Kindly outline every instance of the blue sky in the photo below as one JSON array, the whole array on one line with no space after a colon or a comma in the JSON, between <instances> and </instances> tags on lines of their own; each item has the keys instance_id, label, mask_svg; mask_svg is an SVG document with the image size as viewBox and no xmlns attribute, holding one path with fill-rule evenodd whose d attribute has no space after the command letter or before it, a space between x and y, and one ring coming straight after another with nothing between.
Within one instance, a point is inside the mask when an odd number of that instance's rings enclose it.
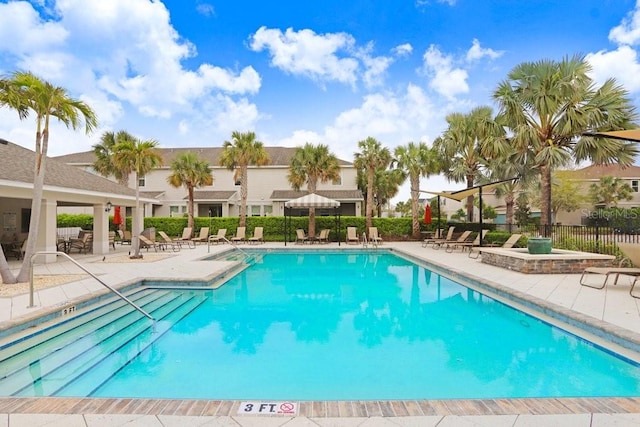
<instances>
[{"instance_id":1,"label":"blue sky","mask_svg":"<svg viewBox=\"0 0 640 427\"><path fill-rule=\"evenodd\" d=\"M352 161L358 142L371 135L391 149L410 141L430 143L445 130L445 115L454 112L466 112L477 105L492 105L492 92L514 66L522 62L583 54L593 66L593 78L599 82L614 76L630 93L635 105L640 107L640 61L637 56L640 37L640 4L630 0L558 0L532 1L500 0L353 0L294 1L132 0L62 0L0 1L0 74L27 69L89 103L97 113L101 125L92 135L71 131L55 123L50 138L50 156L89 150L104 131L126 130L143 139L157 139L162 147L219 146L235 131L253 130L267 146L300 146L306 142L327 144L338 157ZM32 120L20 122L15 112L0 108L0 136L33 149L35 125ZM440 176L422 180L423 190L455 190L463 188L465 183L449 183ZM407 200L410 194L405 184L397 200Z\"/></svg>"}]
</instances>

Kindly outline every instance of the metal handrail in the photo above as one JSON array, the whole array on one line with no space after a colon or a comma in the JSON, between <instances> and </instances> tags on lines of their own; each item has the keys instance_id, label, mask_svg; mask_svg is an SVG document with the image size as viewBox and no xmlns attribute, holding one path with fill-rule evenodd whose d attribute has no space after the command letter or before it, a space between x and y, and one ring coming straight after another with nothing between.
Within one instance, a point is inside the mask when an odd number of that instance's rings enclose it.
<instances>
[{"instance_id":1,"label":"metal handrail","mask_svg":"<svg viewBox=\"0 0 640 427\"><path fill-rule=\"evenodd\" d=\"M47 254L66 257L70 261L84 271L122 299L148 318L152 320L156 320L153 317L133 302L124 295L109 285L104 282L67 254L63 252L55 251L40 251L32 254L30 261L30 291L29 304L28 308L34 307L34 277L33 266L35 257L39 255L45 255Z\"/></svg>"},{"instance_id":2,"label":"metal handrail","mask_svg":"<svg viewBox=\"0 0 640 427\"><path fill-rule=\"evenodd\" d=\"M248 259L252 256L240 248L235 244L234 244L224 236L220 236L220 238L242 253L245 257L247 259ZM210 241L210 240L208 240L208 251L209 253Z\"/></svg>"}]
</instances>

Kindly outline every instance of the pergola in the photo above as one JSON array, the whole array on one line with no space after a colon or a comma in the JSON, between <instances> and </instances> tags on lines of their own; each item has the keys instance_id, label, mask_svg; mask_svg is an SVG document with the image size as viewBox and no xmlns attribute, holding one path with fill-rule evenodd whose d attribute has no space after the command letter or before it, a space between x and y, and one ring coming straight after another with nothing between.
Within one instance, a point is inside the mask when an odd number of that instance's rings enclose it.
<instances>
[{"instance_id":1,"label":"pergola","mask_svg":"<svg viewBox=\"0 0 640 427\"><path fill-rule=\"evenodd\" d=\"M291 230L291 210L294 209L322 208L332 208L334 211L335 225L339 246L341 241L340 232L340 202L311 192L310 194L285 202L285 246L286 246Z\"/></svg>"},{"instance_id":2,"label":"pergola","mask_svg":"<svg viewBox=\"0 0 640 427\"><path fill-rule=\"evenodd\" d=\"M482 184L456 191L452 192L445 192L419 191L421 192L436 195L438 196L438 212L440 212L440 197L443 197L458 201L462 201L468 197L478 193L479 201L479 221L480 229L482 229L483 219L482 213L483 211L482 195L483 189L490 189L506 182L517 180L519 177L514 177L485 184ZM480 241L480 246L482 246L482 241Z\"/></svg>"}]
</instances>

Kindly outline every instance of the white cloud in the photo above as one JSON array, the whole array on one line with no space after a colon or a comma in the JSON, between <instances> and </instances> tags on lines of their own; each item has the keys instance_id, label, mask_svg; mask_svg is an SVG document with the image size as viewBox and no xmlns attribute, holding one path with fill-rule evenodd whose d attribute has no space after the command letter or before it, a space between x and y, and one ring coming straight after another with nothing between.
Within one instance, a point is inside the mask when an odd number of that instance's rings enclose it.
<instances>
[{"instance_id":1,"label":"white cloud","mask_svg":"<svg viewBox=\"0 0 640 427\"><path fill-rule=\"evenodd\" d=\"M638 56L636 51L630 47L625 45L613 51L600 51L586 55L585 58L592 66L592 70L591 77L601 84L609 78L614 77L618 83L623 85L630 92L640 92L640 81L637 76L640 75L640 65L638 62Z\"/></svg>"},{"instance_id":2,"label":"white cloud","mask_svg":"<svg viewBox=\"0 0 640 427\"><path fill-rule=\"evenodd\" d=\"M631 12L622 20L621 24L612 29L609 34L609 39L615 43L632 45L636 44L640 36L640 1L636 5L636 9Z\"/></svg>"},{"instance_id":3,"label":"white cloud","mask_svg":"<svg viewBox=\"0 0 640 427\"><path fill-rule=\"evenodd\" d=\"M392 51L393 54L400 57L404 57L409 56L413 52L413 48L411 44L407 43L401 45L399 45L393 48Z\"/></svg>"},{"instance_id":4,"label":"white cloud","mask_svg":"<svg viewBox=\"0 0 640 427\"><path fill-rule=\"evenodd\" d=\"M296 75L303 75L319 82L334 81L355 85L358 61L344 54L350 54L353 50L355 42L350 35L343 33L335 33L320 35L309 29L304 29L297 32L289 27L284 33L280 30L261 27L252 35L250 42L250 48L258 52L266 49L270 53L272 65L286 72Z\"/></svg>"},{"instance_id":5,"label":"white cloud","mask_svg":"<svg viewBox=\"0 0 640 427\"><path fill-rule=\"evenodd\" d=\"M198 3L196 7L197 12L200 14L208 17L215 16L215 8L213 5L206 3Z\"/></svg>"},{"instance_id":6,"label":"white cloud","mask_svg":"<svg viewBox=\"0 0 640 427\"><path fill-rule=\"evenodd\" d=\"M468 75L467 71L461 68L455 68L453 64L453 58L442 53L435 45L431 45L424 54L424 72L431 78L429 85L432 89L451 100L457 95L469 92L469 87L467 83Z\"/></svg>"},{"instance_id":7,"label":"white cloud","mask_svg":"<svg viewBox=\"0 0 640 427\"><path fill-rule=\"evenodd\" d=\"M489 48L482 48L479 41L477 39L473 39L472 46L468 51L466 56L466 60L470 62L476 61L481 59L485 57L492 59L496 59L503 55L504 51L495 51Z\"/></svg>"},{"instance_id":8,"label":"white cloud","mask_svg":"<svg viewBox=\"0 0 640 427\"><path fill-rule=\"evenodd\" d=\"M58 22L43 22L37 13L29 3L17 1L0 5L0 39L2 43L0 50L22 58L24 52L45 53L64 44L70 33Z\"/></svg>"}]
</instances>

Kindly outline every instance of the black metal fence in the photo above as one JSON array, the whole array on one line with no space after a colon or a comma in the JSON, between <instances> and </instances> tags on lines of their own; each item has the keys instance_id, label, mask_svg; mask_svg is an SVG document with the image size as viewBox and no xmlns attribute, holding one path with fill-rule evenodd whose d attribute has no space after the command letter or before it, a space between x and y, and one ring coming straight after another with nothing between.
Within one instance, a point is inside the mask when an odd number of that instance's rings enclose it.
<instances>
[{"instance_id":1,"label":"black metal fence","mask_svg":"<svg viewBox=\"0 0 640 427\"><path fill-rule=\"evenodd\" d=\"M496 225L496 231L504 231L512 233L520 233L528 237L550 237L554 248L580 251L619 256L619 250L617 246L617 242L636 243L640 243L640 231L620 229L608 226L592 225L577 225L573 226L567 225L556 225L546 226L536 225L520 226L511 224Z\"/></svg>"}]
</instances>

